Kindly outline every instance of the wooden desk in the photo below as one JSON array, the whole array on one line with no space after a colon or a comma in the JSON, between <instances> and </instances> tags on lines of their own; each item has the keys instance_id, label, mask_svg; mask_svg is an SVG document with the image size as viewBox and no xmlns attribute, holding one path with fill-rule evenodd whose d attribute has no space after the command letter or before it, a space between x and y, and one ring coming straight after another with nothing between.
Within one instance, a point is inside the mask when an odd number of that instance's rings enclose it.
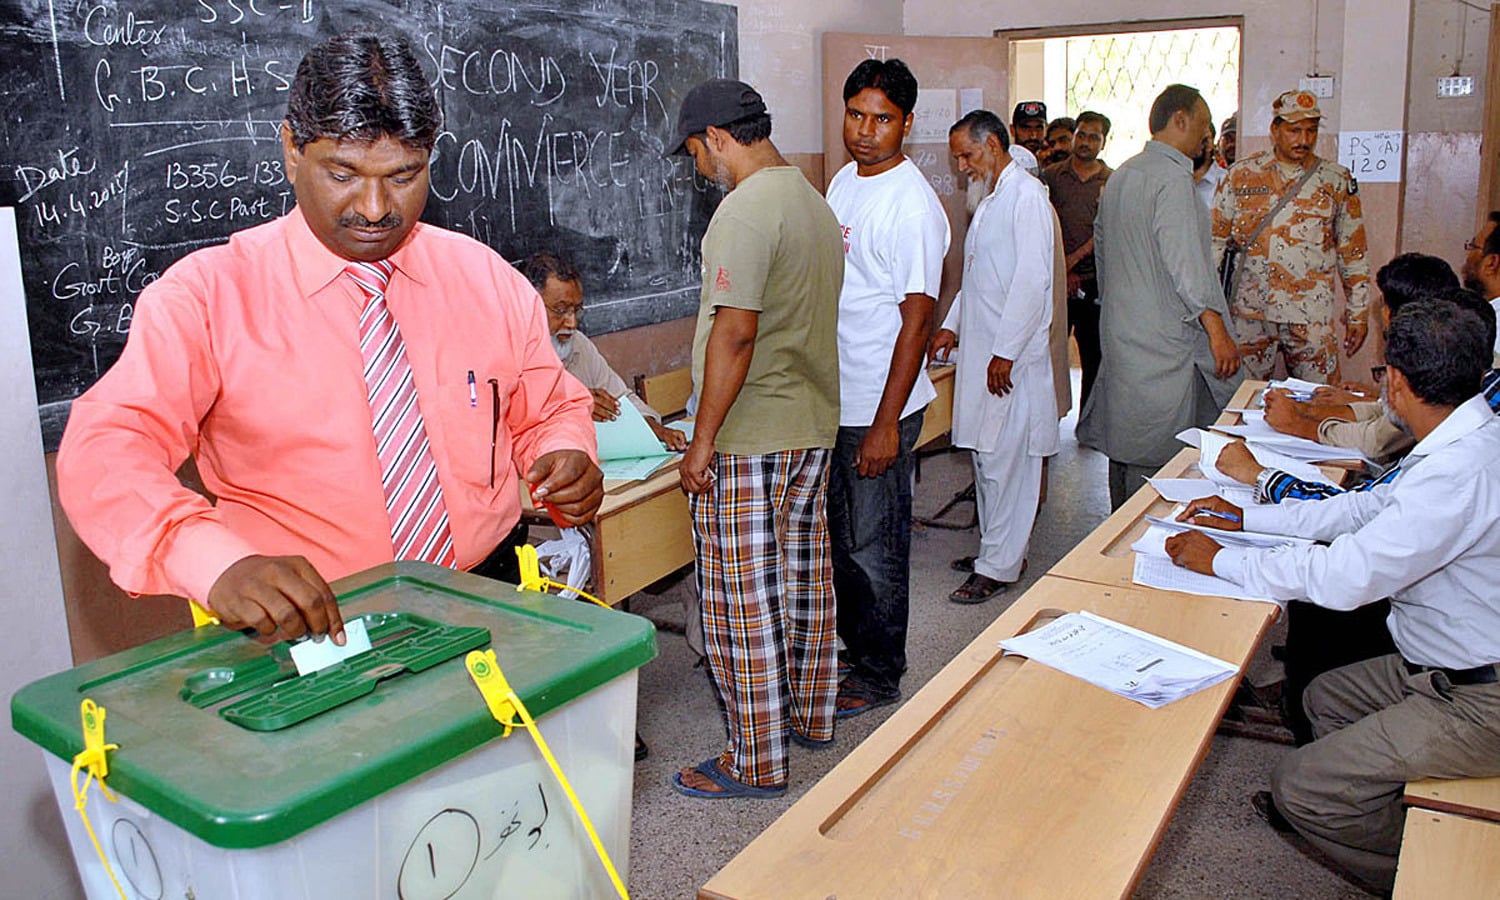
<instances>
[{"instance_id":1,"label":"wooden desk","mask_svg":"<svg viewBox=\"0 0 1500 900\"><path fill-rule=\"evenodd\" d=\"M1259 395L1266 387L1269 382L1262 380L1253 380L1247 379L1240 386L1227 405L1226 409L1254 409L1259 407ZM1243 420L1236 414L1222 412L1215 424L1238 424Z\"/></svg>"},{"instance_id":2,"label":"wooden desk","mask_svg":"<svg viewBox=\"0 0 1500 900\"><path fill-rule=\"evenodd\" d=\"M1408 806L1457 814L1468 817L1500 822L1500 777L1488 778L1430 779L1408 783L1404 798Z\"/></svg>"},{"instance_id":3,"label":"wooden desk","mask_svg":"<svg viewBox=\"0 0 1500 900\"><path fill-rule=\"evenodd\" d=\"M1130 547L1148 530L1144 515L1163 517L1175 507L1147 484L1067 554L1049 571L1051 575L1112 586L1127 586L1133 584L1134 554ZM1163 478L1203 478L1197 466L1199 453L1194 447L1185 447L1156 473ZM1245 381L1231 400L1229 408L1246 408L1266 383L1262 381ZM1215 424L1240 424L1243 418L1236 413L1223 412ZM1347 475L1347 470L1337 466L1319 466L1325 473L1337 480Z\"/></svg>"},{"instance_id":4,"label":"wooden desk","mask_svg":"<svg viewBox=\"0 0 1500 900\"><path fill-rule=\"evenodd\" d=\"M679 458L673 459L646 480L605 483L606 493L592 529L592 594L605 603L617 606L634 593L694 561L691 520L686 497L680 488ZM524 483L521 488L523 516L533 524L552 524L550 518L534 510Z\"/></svg>"},{"instance_id":5,"label":"wooden desk","mask_svg":"<svg viewBox=\"0 0 1500 900\"><path fill-rule=\"evenodd\" d=\"M920 448L952 430L952 424L956 365L944 365L927 369L938 395L926 409L923 425L915 446Z\"/></svg>"},{"instance_id":6,"label":"wooden desk","mask_svg":"<svg viewBox=\"0 0 1500 900\"><path fill-rule=\"evenodd\" d=\"M1128 895L1142 873L1236 686L1235 678L1155 711L1038 664L1015 657L1001 658L997 642L1065 611L1088 609L1244 666L1271 621L1274 606L1135 589L1119 590L1045 575L876 731L699 891L702 898L885 898L1013 896L1020 897L1119 897Z\"/></svg>"},{"instance_id":7,"label":"wooden desk","mask_svg":"<svg viewBox=\"0 0 1500 900\"><path fill-rule=\"evenodd\" d=\"M1144 520L1145 515L1166 516L1176 505L1163 498L1147 484L1070 551L1049 571L1050 575L1115 587L1133 586L1134 556L1131 545L1142 536L1149 526ZM1186 447L1157 472L1160 477L1171 478L1202 477L1197 467L1198 451L1191 447Z\"/></svg>"},{"instance_id":8,"label":"wooden desk","mask_svg":"<svg viewBox=\"0 0 1500 900\"><path fill-rule=\"evenodd\" d=\"M1393 897L1397 900L1428 900L1439 897L1450 900L1490 900L1500 893L1500 824L1424 810L1408 810Z\"/></svg>"}]
</instances>

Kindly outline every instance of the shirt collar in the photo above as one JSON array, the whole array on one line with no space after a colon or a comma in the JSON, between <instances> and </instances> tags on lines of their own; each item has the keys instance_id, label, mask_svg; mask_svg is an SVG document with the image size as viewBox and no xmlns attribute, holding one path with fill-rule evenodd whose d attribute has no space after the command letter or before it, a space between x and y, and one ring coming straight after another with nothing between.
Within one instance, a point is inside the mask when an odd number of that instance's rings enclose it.
<instances>
[{"instance_id":1,"label":"shirt collar","mask_svg":"<svg viewBox=\"0 0 1500 900\"><path fill-rule=\"evenodd\" d=\"M286 215L288 256L294 280L303 296L310 296L326 288L340 277L350 262L330 250L312 231L300 209L295 207ZM397 270L420 284L429 282L430 277L421 255L412 249L416 237L425 226L420 221L388 259Z\"/></svg>"},{"instance_id":2,"label":"shirt collar","mask_svg":"<svg viewBox=\"0 0 1500 900\"><path fill-rule=\"evenodd\" d=\"M1426 457L1456 441L1496 418L1483 394L1477 394L1458 406L1430 433L1411 450L1411 457Z\"/></svg>"},{"instance_id":3,"label":"shirt collar","mask_svg":"<svg viewBox=\"0 0 1500 900\"><path fill-rule=\"evenodd\" d=\"M1192 161L1178 150L1164 142L1152 139L1147 142L1145 146L1146 151L1159 154L1183 168L1190 174L1192 170Z\"/></svg>"}]
</instances>

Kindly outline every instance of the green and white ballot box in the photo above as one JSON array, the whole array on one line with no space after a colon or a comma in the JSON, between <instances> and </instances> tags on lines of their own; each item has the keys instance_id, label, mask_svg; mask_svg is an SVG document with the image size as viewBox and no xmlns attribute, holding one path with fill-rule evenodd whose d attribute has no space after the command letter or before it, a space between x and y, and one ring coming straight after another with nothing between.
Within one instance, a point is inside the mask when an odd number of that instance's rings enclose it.
<instances>
[{"instance_id":1,"label":"green and white ballot box","mask_svg":"<svg viewBox=\"0 0 1500 900\"><path fill-rule=\"evenodd\" d=\"M616 891L576 811L525 728L505 736L464 664L467 652L492 647L505 678L530 711L623 879L628 869L637 669L655 655L654 628L639 617L419 563L395 563L335 582L345 619L364 618L374 649L299 678L283 644L271 648L222 627L187 631L32 683L12 698L13 728L42 747L89 898L118 897L110 873L128 899L213 900L379 898L609 897ZM119 801L90 786L84 810L100 852L75 807L71 763L85 747L79 708L88 699L103 709L108 772L103 784Z\"/></svg>"}]
</instances>

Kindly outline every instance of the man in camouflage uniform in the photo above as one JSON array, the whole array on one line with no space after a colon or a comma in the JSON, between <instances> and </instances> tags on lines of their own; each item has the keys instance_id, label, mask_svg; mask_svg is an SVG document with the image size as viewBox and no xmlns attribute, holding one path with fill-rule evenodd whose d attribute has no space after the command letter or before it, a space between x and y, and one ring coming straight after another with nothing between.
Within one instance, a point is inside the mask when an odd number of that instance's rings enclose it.
<instances>
[{"instance_id":1,"label":"man in camouflage uniform","mask_svg":"<svg viewBox=\"0 0 1500 900\"><path fill-rule=\"evenodd\" d=\"M1370 300L1370 272L1357 183L1346 168L1313 154L1321 113L1312 93L1288 90L1275 100L1271 128L1272 149L1243 158L1232 166L1217 191L1213 206L1213 243L1216 265L1231 237L1243 247L1284 194L1312 169L1312 175L1239 258L1235 296L1228 298L1246 377L1269 378L1279 352L1290 374L1308 380L1333 383L1339 378L1339 347L1334 327L1335 273L1342 282L1346 296L1344 351L1352 355L1365 341Z\"/></svg>"}]
</instances>

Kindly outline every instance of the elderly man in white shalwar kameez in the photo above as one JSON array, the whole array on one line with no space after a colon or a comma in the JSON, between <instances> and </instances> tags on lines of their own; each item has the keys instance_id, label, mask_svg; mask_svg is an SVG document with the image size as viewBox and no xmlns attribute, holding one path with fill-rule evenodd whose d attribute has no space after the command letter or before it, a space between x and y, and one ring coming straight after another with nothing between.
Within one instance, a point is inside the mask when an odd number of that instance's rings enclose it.
<instances>
[{"instance_id":1,"label":"elderly man in white shalwar kameez","mask_svg":"<svg viewBox=\"0 0 1500 900\"><path fill-rule=\"evenodd\" d=\"M1020 579L1038 506L1043 458L1058 451L1059 435L1049 338L1053 307L1052 287L1054 252L1053 212L1043 184L1012 161L1005 125L992 113L980 109L965 116L950 130L950 149L962 174L993 189L977 206L966 236L962 287L932 345L933 353L945 352L962 341L955 384L953 443L972 450L980 528L980 551L972 561L972 576L949 596L956 603L981 603ZM954 567L964 568L969 560L958 560Z\"/></svg>"}]
</instances>

